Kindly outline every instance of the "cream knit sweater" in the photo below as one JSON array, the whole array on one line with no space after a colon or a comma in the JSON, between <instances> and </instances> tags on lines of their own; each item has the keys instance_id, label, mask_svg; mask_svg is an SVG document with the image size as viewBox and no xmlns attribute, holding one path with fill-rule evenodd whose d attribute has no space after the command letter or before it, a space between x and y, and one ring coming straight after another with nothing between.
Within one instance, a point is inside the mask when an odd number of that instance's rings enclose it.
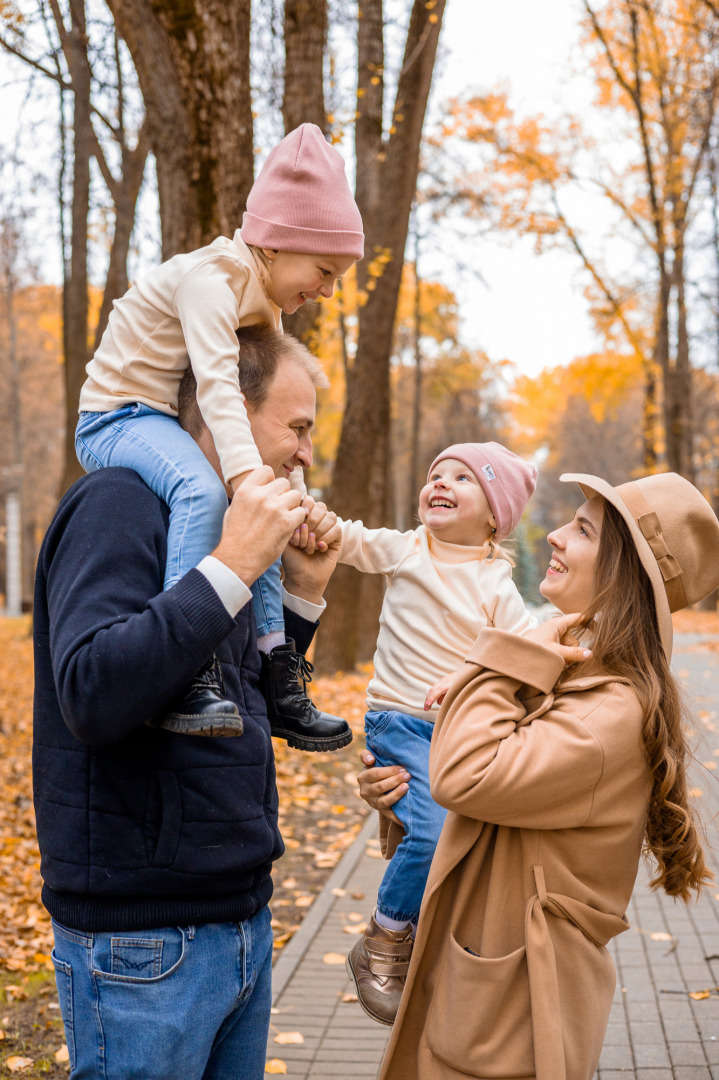
<instances>
[{"instance_id":1,"label":"cream knit sweater","mask_svg":"<svg viewBox=\"0 0 719 1080\"><path fill-rule=\"evenodd\" d=\"M253 256L237 230L231 240L222 236L206 247L171 258L135 283L121 299L116 301L99 348L87 367L87 378L80 395L80 411L111 411L135 401L176 417L178 386L190 361L197 381L198 405L214 439L226 481L262 464L252 436L238 377L239 346L235 334L236 328L264 322L281 330L280 311L267 297L256 274Z\"/></svg>"},{"instance_id":2,"label":"cream knit sweater","mask_svg":"<svg viewBox=\"0 0 719 1080\"><path fill-rule=\"evenodd\" d=\"M468 547L442 542L430 534L424 526L404 533L387 529L369 530L359 521L341 521L342 537L339 561L365 572L384 574L387 585L380 618L380 628L374 660L374 674L367 688L367 705L369 710L396 710L434 722L439 707L424 712L424 703L429 688L441 678L460 669L480 630L489 626L520 634L536 626L536 619L529 614L512 580L510 564L502 559L486 560L484 547Z\"/></svg>"}]
</instances>

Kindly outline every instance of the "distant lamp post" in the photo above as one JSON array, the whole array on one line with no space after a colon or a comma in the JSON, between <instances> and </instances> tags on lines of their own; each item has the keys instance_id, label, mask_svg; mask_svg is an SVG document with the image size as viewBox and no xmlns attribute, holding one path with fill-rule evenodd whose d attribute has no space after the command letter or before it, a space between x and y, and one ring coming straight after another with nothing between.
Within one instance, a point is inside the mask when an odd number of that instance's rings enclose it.
<instances>
[{"instance_id":1,"label":"distant lamp post","mask_svg":"<svg viewBox=\"0 0 719 1080\"><path fill-rule=\"evenodd\" d=\"M6 521L6 563L5 616L10 617L19 617L22 613L22 580L21 551L22 547L21 500L18 489L21 482L22 466L12 466L1 470L7 481L9 489L5 497Z\"/></svg>"}]
</instances>

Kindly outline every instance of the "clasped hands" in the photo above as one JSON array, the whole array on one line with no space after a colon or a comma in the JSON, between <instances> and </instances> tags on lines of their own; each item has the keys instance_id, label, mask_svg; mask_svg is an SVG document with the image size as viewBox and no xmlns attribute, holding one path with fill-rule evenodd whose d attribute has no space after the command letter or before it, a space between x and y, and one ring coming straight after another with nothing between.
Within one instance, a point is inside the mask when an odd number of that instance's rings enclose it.
<instances>
[{"instance_id":1,"label":"clasped hands","mask_svg":"<svg viewBox=\"0 0 719 1080\"><path fill-rule=\"evenodd\" d=\"M341 535L336 516L321 503L292 489L288 479L275 477L270 466L263 466L248 473L235 491L224 519L221 540L212 554L227 565L248 587L282 555L286 590L312 602L319 603L324 589L336 565Z\"/></svg>"}]
</instances>

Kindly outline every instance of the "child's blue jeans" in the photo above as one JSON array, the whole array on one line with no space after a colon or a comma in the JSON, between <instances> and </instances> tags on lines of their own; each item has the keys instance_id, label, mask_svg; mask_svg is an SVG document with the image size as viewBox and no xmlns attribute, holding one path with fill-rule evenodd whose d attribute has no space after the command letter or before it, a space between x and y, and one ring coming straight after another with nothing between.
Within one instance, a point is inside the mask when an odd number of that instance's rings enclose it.
<instances>
[{"instance_id":1,"label":"child's blue jeans","mask_svg":"<svg viewBox=\"0 0 719 1080\"><path fill-rule=\"evenodd\" d=\"M111 412L82 412L77 426L75 442L78 459L87 473L103 467L125 466L138 473L150 489L167 504L171 511L168 535L168 549L164 588L169 589L216 547L221 535L223 519L228 503L224 485L193 439L181 426L177 419L143 404L132 403ZM258 636L284 630L279 559L252 586L253 600Z\"/></svg>"},{"instance_id":2,"label":"child's blue jeans","mask_svg":"<svg viewBox=\"0 0 719 1080\"><path fill-rule=\"evenodd\" d=\"M447 812L432 800L429 785L429 751L434 725L428 721L397 711L367 712L365 719L366 744L380 766L400 764L410 773L409 790L392 808L402 823L406 834L389 863L380 886L377 903L377 910L391 919L416 923L432 859Z\"/></svg>"}]
</instances>

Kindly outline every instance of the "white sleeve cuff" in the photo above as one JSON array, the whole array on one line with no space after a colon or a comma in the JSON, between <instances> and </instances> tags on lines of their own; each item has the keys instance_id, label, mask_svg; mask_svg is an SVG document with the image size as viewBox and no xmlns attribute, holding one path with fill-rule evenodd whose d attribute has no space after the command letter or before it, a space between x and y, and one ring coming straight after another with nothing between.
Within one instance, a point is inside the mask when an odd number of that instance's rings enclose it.
<instances>
[{"instance_id":1,"label":"white sleeve cuff","mask_svg":"<svg viewBox=\"0 0 719 1080\"><path fill-rule=\"evenodd\" d=\"M251 590L228 566L218 559L210 555L202 559L196 568L202 573L219 596L230 616L234 618L251 598Z\"/></svg>"},{"instance_id":2,"label":"white sleeve cuff","mask_svg":"<svg viewBox=\"0 0 719 1080\"><path fill-rule=\"evenodd\" d=\"M323 599L321 604L316 604L295 595L287 592L283 584L282 592L283 605L307 621L313 623L317 622L324 611L326 607L326 603Z\"/></svg>"}]
</instances>

